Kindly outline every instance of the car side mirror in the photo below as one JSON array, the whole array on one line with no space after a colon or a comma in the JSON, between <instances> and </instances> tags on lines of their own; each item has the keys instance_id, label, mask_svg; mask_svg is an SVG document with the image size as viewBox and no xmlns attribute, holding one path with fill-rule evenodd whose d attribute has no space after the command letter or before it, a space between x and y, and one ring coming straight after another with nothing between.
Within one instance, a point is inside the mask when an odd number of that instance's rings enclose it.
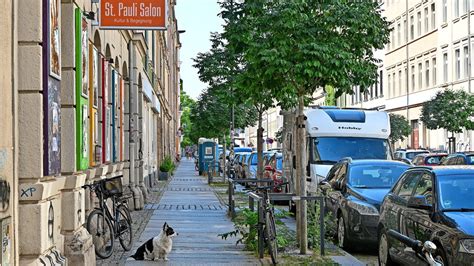
<instances>
[{"instance_id":1,"label":"car side mirror","mask_svg":"<svg viewBox=\"0 0 474 266\"><path fill-rule=\"evenodd\" d=\"M407 206L410 208L420 209L427 210L432 210L432 205L429 204L427 200L426 196L421 195L417 195L417 196L410 197L408 200Z\"/></svg>"}]
</instances>

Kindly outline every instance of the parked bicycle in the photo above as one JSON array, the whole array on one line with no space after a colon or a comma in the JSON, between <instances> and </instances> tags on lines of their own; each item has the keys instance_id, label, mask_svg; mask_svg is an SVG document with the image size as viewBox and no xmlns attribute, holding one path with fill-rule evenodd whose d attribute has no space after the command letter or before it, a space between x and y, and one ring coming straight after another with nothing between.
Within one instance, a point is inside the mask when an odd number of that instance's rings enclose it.
<instances>
[{"instance_id":1,"label":"parked bicycle","mask_svg":"<svg viewBox=\"0 0 474 266\"><path fill-rule=\"evenodd\" d=\"M103 180L82 186L84 189L89 188L97 195L99 206L94 209L89 215L87 219L86 228L92 236L96 254L99 257L104 259L109 257L113 254L115 238L118 238L121 245L125 251L129 251L132 246L133 234L131 216L128 208L126 202L130 196L123 196L122 189L121 177L115 177L115 178ZM106 203L111 199L111 207Z\"/></svg>"},{"instance_id":2,"label":"parked bicycle","mask_svg":"<svg viewBox=\"0 0 474 266\"><path fill-rule=\"evenodd\" d=\"M266 244L273 264L277 264L277 254L278 252L276 228L274 214L274 210L271 204L269 194L276 188L287 185L289 183L287 182L278 185L262 186L257 186L246 190L254 191L262 197L261 203L261 207L263 210L264 219L260 226L263 226L264 232L264 241ZM258 220L261 221L261 219Z\"/></svg>"},{"instance_id":3,"label":"parked bicycle","mask_svg":"<svg viewBox=\"0 0 474 266\"><path fill-rule=\"evenodd\" d=\"M443 266L443 263L436 260L433 256L436 252L437 247L434 243L430 241L425 241L423 244L421 241L413 239L391 229L387 231L388 235L401 242L407 246L414 250L419 258L427 263L432 266Z\"/></svg>"}]
</instances>

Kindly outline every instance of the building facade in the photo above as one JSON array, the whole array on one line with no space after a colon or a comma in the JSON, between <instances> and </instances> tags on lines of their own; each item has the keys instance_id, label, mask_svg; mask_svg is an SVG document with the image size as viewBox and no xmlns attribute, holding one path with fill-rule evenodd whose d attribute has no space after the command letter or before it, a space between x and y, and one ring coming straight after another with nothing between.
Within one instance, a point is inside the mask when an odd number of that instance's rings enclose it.
<instances>
[{"instance_id":1,"label":"building facade","mask_svg":"<svg viewBox=\"0 0 474 266\"><path fill-rule=\"evenodd\" d=\"M474 1L470 0L386 0L380 1L383 5L384 15L391 23L390 42L384 51L379 51L383 64L379 70L379 80L374 86L362 94L357 87L354 94L343 97L339 102L343 106L352 107L377 108L405 116L412 127L412 134L403 142L397 143L396 147L427 148L446 150L449 134L444 130L428 130L420 119L422 106L424 102L431 100L437 92L445 89L464 90L472 94L473 84L472 55L473 44L472 40L473 14ZM473 135L470 130L456 135L456 151L472 150L473 141Z\"/></svg>"},{"instance_id":2,"label":"building facade","mask_svg":"<svg viewBox=\"0 0 474 266\"><path fill-rule=\"evenodd\" d=\"M0 191L1 265L49 265L66 261L72 265L96 265L92 240L84 226L88 213L96 203L95 195L81 188L84 184L107 178L121 178L125 193L133 194L128 205L133 209L143 209L149 190L158 175L160 162L166 155L174 158L179 148L177 133L179 126L179 53L180 45L178 27L174 11L175 1L168 1L167 29L162 31L112 30L100 30L97 23L98 4L93 1L74 0L2 1L0 12L1 62L5 65L0 70L2 128L0 130Z\"/></svg>"}]
</instances>

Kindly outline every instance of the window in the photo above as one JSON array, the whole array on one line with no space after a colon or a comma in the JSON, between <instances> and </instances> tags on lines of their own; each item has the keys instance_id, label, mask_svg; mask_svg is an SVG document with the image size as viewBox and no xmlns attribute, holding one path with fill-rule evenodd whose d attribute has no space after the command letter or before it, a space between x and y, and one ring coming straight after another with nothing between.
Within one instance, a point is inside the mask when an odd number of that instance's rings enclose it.
<instances>
[{"instance_id":1,"label":"window","mask_svg":"<svg viewBox=\"0 0 474 266\"><path fill-rule=\"evenodd\" d=\"M402 86L403 88L402 83L402 72L400 69L398 73L399 77L398 79L399 81L399 87L398 85L399 89L399 95L402 95Z\"/></svg>"},{"instance_id":2,"label":"window","mask_svg":"<svg viewBox=\"0 0 474 266\"><path fill-rule=\"evenodd\" d=\"M427 173L426 173L424 174L423 174L418 183L415 189L415 191L414 195L417 196L425 196L426 199L428 204L432 205L433 203L433 188L431 175Z\"/></svg>"},{"instance_id":3,"label":"window","mask_svg":"<svg viewBox=\"0 0 474 266\"><path fill-rule=\"evenodd\" d=\"M469 77L469 51L468 46L464 46L463 48L464 56L464 76L465 78Z\"/></svg>"},{"instance_id":4,"label":"window","mask_svg":"<svg viewBox=\"0 0 474 266\"><path fill-rule=\"evenodd\" d=\"M394 97L393 96L391 89L391 82L390 84L391 79L391 75L389 73L388 78L388 90L389 96L390 96Z\"/></svg>"},{"instance_id":5,"label":"window","mask_svg":"<svg viewBox=\"0 0 474 266\"><path fill-rule=\"evenodd\" d=\"M414 38L414 19L413 14L410 18L410 40L413 40Z\"/></svg>"},{"instance_id":6,"label":"window","mask_svg":"<svg viewBox=\"0 0 474 266\"><path fill-rule=\"evenodd\" d=\"M398 196L406 200L408 200L411 196L416 185L417 185L418 181L420 178L419 173L415 173L411 172L403 176L401 180L397 185L394 190L394 193Z\"/></svg>"},{"instance_id":7,"label":"window","mask_svg":"<svg viewBox=\"0 0 474 266\"><path fill-rule=\"evenodd\" d=\"M417 14L417 36L421 36L422 34L421 29L423 28L421 27L422 21L421 16L421 12L420 10Z\"/></svg>"},{"instance_id":8,"label":"window","mask_svg":"<svg viewBox=\"0 0 474 266\"><path fill-rule=\"evenodd\" d=\"M431 28L433 31L436 27L436 18L435 3L432 3L431 6Z\"/></svg>"},{"instance_id":9,"label":"window","mask_svg":"<svg viewBox=\"0 0 474 266\"><path fill-rule=\"evenodd\" d=\"M447 10L448 2L447 4L448 0L443 0L443 23L446 23L447 21L447 16L448 12Z\"/></svg>"},{"instance_id":10,"label":"window","mask_svg":"<svg viewBox=\"0 0 474 266\"><path fill-rule=\"evenodd\" d=\"M455 70L456 80L459 80L461 76L461 72L460 70L461 66L460 49L456 49L455 52Z\"/></svg>"},{"instance_id":11,"label":"window","mask_svg":"<svg viewBox=\"0 0 474 266\"><path fill-rule=\"evenodd\" d=\"M425 63L425 84L427 88L430 87L430 72L429 74L430 68L430 64L429 60L426 60Z\"/></svg>"},{"instance_id":12,"label":"window","mask_svg":"<svg viewBox=\"0 0 474 266\"><path fill-rule=\"evenodd\" d=\"M380 70L379 78L380 82L380 96L383 96L383 70Z\"/></svg>"},{"instance_id":13,"label":"window","mask_svg":"<svg viewBox=\"0 0 474 266\"><path fill-rule=\"evenodd\" d=\"M423 72L422 71L422 65L421 61L418 65L418 89L421 89L422 87Z\"/></svg>"},{"instance_id":14,"label":"window","mask_svg":"<svg viewBox=\"0 0 474 266\"><path fill-rule=\"evenodd\" d=\"M412 91L416 90L415 89L415 67L413 64L411 67L411 81L412 81L411 83Z\"/></svg>"},{"instance_id":15,"label":"window","mask_svg":"<svg viewBox=\"0 0 474 266\"><path fill-rule=\"evenodd\" d=\"M469 0L463 0L463 13L461 14L466 14L468 12L469 8Z\"/></svg>"},{"instance_id":16,"label":"window","mask_svg":"<svg viewBox=\"0 0 474 266\"><path fill-rule=\"evenodd\" d=\"M460 17L459 16L459 0L454 0L454 18Z\"/></svg>"},{"instance_id":17,"label":"window","mask_svg":"<svg viewBox=\"0 0 474 266\"><path fill-rule=\"evenodd\" d=\"M403 34L405 42L408 40L408 34L407 23L406 18L404 18L403 23Z\"/></svg>"},{"instance_id":18,"label":"window","mask_svg":"<svg viewBox=\"0 0 474 266\"><path fill-rule=\"evenodd\" d=\"M400 46L401 44L401 25L402 24L398 23L397 28L397 45Z\"/></svg>"},{"instance_id":19,"label":"window","mask_svg":"<svg viewBox=\"0 0 474 266\"><path fill-rule=\"evenodd\" d=\"M392 85L393 95L395 95L395 72L392 77Z\"/></svg>"},{"instance_id":20,"label":"window","mask_svg":"<svg viewBox=\"0 0 474 266\"><path fill-rule=\"evenodd\" d=\"M429 20L428 7L425 7L424 12L424 31L425 33L428 32L429 28Z\"/></svg>"},{"instance_id":21,"label":"window","mask_svg":"<svg viewBox=\"0 0 474 266\"><path fill-rule=\"evenodd\" d=\"M449 54L445 53L443 55L443 82L448 82L448 55Z\"/></svg>"},{"instance_id":22,"label":"window","mask_svg":"<svg viewBox=\"0 0 474 266\"><path fill-rule=\"evenodd\" d=\"M433 69L432 74L432 82L433 86L436 86L437 82L437 71L436 62L436 58L433 58L432 61L432 65Z\"/></svg>"}]
</instances>

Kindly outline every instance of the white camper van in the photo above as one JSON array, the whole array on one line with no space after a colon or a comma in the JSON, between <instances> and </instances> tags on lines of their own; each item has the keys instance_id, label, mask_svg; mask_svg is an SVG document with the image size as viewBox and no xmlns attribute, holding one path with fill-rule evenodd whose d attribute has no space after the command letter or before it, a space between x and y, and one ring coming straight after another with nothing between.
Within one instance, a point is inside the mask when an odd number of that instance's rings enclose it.
<instances>
[{"instance_id":1,"label":"white camper van","mask_svg":"<svg viewBox=\"0 0 474 266\"><path fill-rule=\"evenodd\" d=\"M344 109L333 107L319 107L305 110L306 122L305 126L307 139L306 157L308 160L308 165L306 173L308 184L308 191L312 192L316 191L317 185L321 180L325 178L331 167L341 159L347 157L354 159L392 159L391 149L389 144L390 126L389 115L385 112L381 111L357 109ZM295 155L297 152L290 148L290 154ZM294 136L296 128L294 126L291 132Z\"/></svg>"}]
</instances>

